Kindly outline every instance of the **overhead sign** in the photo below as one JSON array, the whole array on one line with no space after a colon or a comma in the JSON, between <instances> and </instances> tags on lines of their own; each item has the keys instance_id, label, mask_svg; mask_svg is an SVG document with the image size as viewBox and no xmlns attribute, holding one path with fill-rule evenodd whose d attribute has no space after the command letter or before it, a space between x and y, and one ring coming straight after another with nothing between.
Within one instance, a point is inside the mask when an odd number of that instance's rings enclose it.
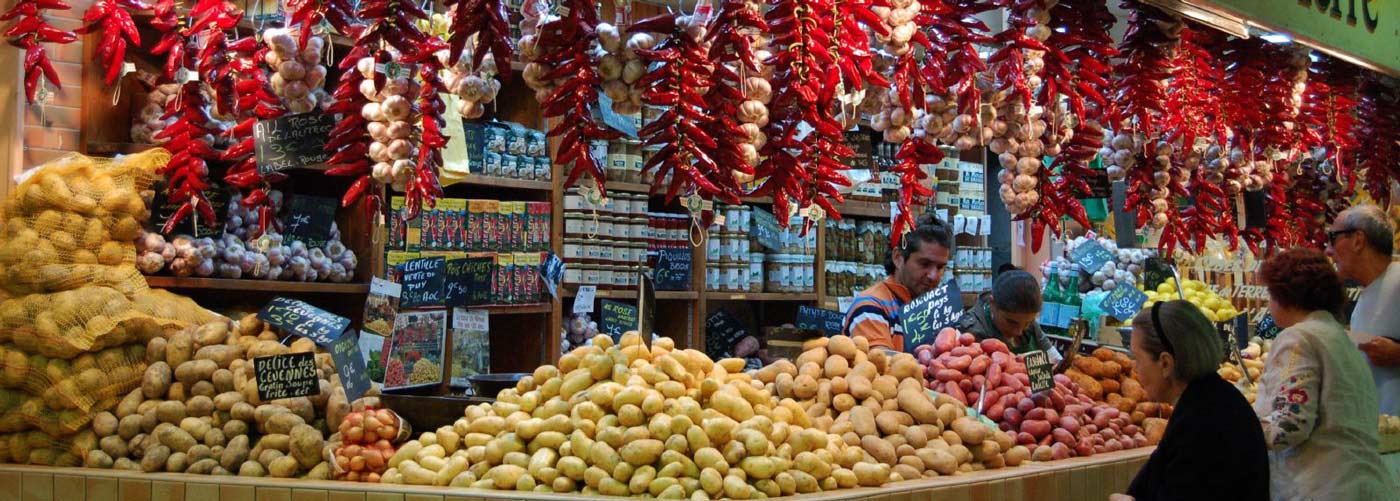
<instances>
[{"instance_id":1,"label":"overhead sign","mask_svg":"<svg viewBox=\"0 0 1400 501\"><path fill-rule=\"evenodd\" d=\"M1282 2L1271 0L1187 0L1186 3L1213 7L1244 18L1246 24L1287 33L1297 41L1338 52L1374 66L1378 70L1394 75L1400 75L1400 15L1396 8L1400 5L1393 1L1363 0L1301 0Z\"/></svg>"}]
</instances>

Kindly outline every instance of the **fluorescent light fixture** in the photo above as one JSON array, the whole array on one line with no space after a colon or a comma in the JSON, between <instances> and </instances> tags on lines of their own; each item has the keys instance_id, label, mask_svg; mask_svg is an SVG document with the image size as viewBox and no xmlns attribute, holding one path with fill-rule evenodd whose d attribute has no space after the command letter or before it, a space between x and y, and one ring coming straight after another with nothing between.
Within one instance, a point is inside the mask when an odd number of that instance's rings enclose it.
<instances>
[{"instance_id":1,"label":"fluorescent light fixture","mask_svg":"<svg viewBox=\"0 0 1400 501\"><path fill-rule=\"evenodd\" d=\"M1285 45L1293 43L1293 39L1289 34L1282 32L1271 32L1269 33L1264 33L1257 35L1258 38L1276 44Z\"/></svg>"},{"instance_id":2,"label":"fluorescent light fixture","mask_svg":"<svg viewBox=\"0 0 1400 501\"><path fill-rule=\"evenodd\" d=\"M1213 7L1180 0L1142 0L1143 2L1190 19L1239 38L1249 38L1249 31L1244 19Z\"/></svg>"}]
</instances>

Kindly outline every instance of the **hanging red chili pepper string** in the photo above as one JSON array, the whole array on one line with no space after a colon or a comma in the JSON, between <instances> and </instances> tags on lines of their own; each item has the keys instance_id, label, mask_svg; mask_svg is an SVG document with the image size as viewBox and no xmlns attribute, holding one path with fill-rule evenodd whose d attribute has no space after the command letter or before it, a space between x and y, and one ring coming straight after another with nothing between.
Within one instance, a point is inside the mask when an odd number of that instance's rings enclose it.
<instances>
[{"instance_id":1,"label":"hanging red chili pepper string","mask_svg":"<svg viewBox=\"0 0 1400 501\"><path fill-rule=\"evenodd\" d=\"M1358 144L1356 116L1359 73L1356 67L1322 53L1314 53L1313 57L1318 58L1311 65L1299 120L1305 126L1301 131L1303 143L1334 175L1339 191L1328 199L1329 212L1328 222L1349 203L1349 198L1354 194L1356 178L1355 160Z\"/></svg>"},{"instance_id":2,"label":"hanging red chili pepper string","mask_svg":"<svg viewBox=\"0 0 1400 501\"><path fill-rule=\"evenodd\" d=\"M328 137L325 150L332 153L326 164L331 167L326 171L327 175L354 177L351 187L342 197L341 206L348 207L367 195L372 198L366 205L368 211L379 202L378 189L372 189L371 162L367 156L369 144L372 140L367 129L368 121L360 112L370 101L361 91L361 85L367 81L356 66L369 55L369 48L364 45L355 45L338 64L341 75L332 96L334 101L325 111L341 115Z\"/></svg>"},{"instance_id":3,"label":"hanging red chili pepper string","mask_svg":"<svg viewBox=\"0 0 1400 501\"><path fill-rule=\"evenodd\" d=\"M298 25L298 36L299 44L303 49L310 39L314 28L324 21L328 23L342 35L349 37L357 37L361 28L360 21L356 18L355 3L351 0L287 0L289 25Z\"/></svg>"},{"instance_id":4,"label":"hanging red chili pepper string","mask_svg":"<svg viewBox=\"0 0 1400 501\"><path fill-rule=\"evenodd\" d=\"M498 67L502 69L500 74L503 81L509 81L513 72L509 71L511 64L514 48L511 41L507 16L504 3L500 0L445 0L444 4L451 10L452 29L447 41L450 47L450 61L458 61L469 40L475 35L475 46L472 51L472 67L480 67L483 59L489 50Z\"/></svg>"},{"instance_id":5,"label":"hanging red chili pepper string","mask_svg":"<svg viewBox=\"0 0 1400 501\"><path fill-rule=\"evenodd\" d=\"M1181 226L1190 229L1189 239L1181 242L1199 254L1203 252L1210 237L1224 234L1235 249L1237 229L1233 214L1233 203L1226 193L1221 155L1223 145L1227 144L1229 132L1225 121L1221 88L1224 82L1224 68L1217 56L1223 37L1212 30L1190 26L1182 30L1177 53L1173 61L1173 75L1167 90L1166 108L1175 111L1168 115L1163 126L1168 135L1167 140L1176 144L1173 166L1189 173L1186 189L1194 203L1181 211Z\"/></svg>"},{"instance_id":6,"label":"hanging red chili pepper string","mask_svg":"<svg viewBox=\"0 0 1400 501\"><path fill-rule=\"evenodd\" d=\"M141 37L129 11L135 10L139 11L152 10L153 6L139 0L99 0L89 6L83 17L84 26L78 29L77 33L84 34L102 32L102 38L95 61L105 67L104 81L109 86L114 85L120 76L126 59L126 54L128 47L141 47Z\"/></svg>"},{"instance_id":7,"label":"hanging red chili pepper string","mask_svg":"<svg viewBox=\"0 0 1400 501\"><path fill-rule=\"evenodd\" d=\"M1383 207L1390 207L1392 185L1395 180L1400 179L1400 147L1395 141L1400 135L1400 91L1380 81L1379 77L1372 76L1362 80L1357 110L1358 165L1364 172L1365 187L1373 200Z\"/></svg>"},{"instance_id":8,"label":"hanging red chili pepper string","mask_svg":"<svg viewBox=\"0 0 1400 501\"><path fill-rule=\"evenodd\" d=\"M601 79L592 55L598 19L594 3L583 0L563 0L559 8L559 15L547 14L541 19L533 49L537 54L534 71L544 71L539 75L532 75L529 67L524 76L539 90L551 89L540 84L556 84L541 101L542 114L553 121L548 135L559 140L554 163L568 167L569 174L564 184L571 187L585 173L593 179L600 191L605 189L605 173L599 161L590 150L591 141L617 139L618 133L597 123L593 117L592 108L597 102Z\"/></svg>"},{"instance_id":9,"label":"hanging red chili pepper string","mask_svg":"<svg viewBox=\"0 0 1400 501\"><path fill-rule=\"evenodd\" d=\"M58 89L63 88L59 78L42 43L68 44L76 40L76 34L56 28L48 23L43 17L45 10L70 10L69 6L61 0L20 0L15 6L0 15L0 21L9 21L17 19L4 32L4 36L11 45L25 51L23 61L25 93L27 102L34 104L41 77Z\"/></svg>"},{"instance_id":10,"label":"hanging red chili pepper string","mask_svg":"<svg viewBox=\"0 0 1400 501\"><path fill-rule=\"evenodd\" d=\"M895 162L888 170L899 176L900 182L896 214L892 223L891 246L897 245L906 231L914 227L918 216L913 209L914 202L932 197L935 191L924 182L928 177L922 166L943 161L944 155L927 132L928 95L943 84L945 59L935 51L927 34L917 30L919 21L930 21L933 17L925 13L937 10L942 5L937 3L895 2L892 9L878 10L890 26L890 34L885 40L884 49L896 57L889 76L890 90L883 99L883 108L872 122L879 131L883 125L886 142L897 142L901 144L895 155ZM925 71L920 62L926 59L934 71ZM916 47L923 46L922 54Z\"/></svg>"},{"instance_id":11,"label":"hanging red chili pepper string","mask_svg":"<svg viewBox=\"0 0 1400 501\"><path fill-rule=\"evenodd\" d=\"M255 37L249 36L236 41L228 47L235 56L227 68L234 80L234 104L239 120L237 125L225 131L224 135L235 143L223 152L220 159L231 164L224 177L225 182L244 193L240 203L244 206L257 209L259 218L256 234L279 228L280 222L275 216L273 204L270 199L268 183L278 181L286 176L278 174L264 176L258 171L253 131L256 121L274 119L286 113L273 91L266 73L259 65L270 51L269 47L259 45Z\"/></svg>"},{"instance_id":12,"label":"hanging red chili pepper string","mask_svg":"<svg viewBox=\"0 0 1400 501\"><path fill-rule=\"evenodd\" d=\"M759 160L758 150L768 139L761 129L768 119L766 105L771 102L771 87L761 74L760 66L750 42L750 33L764 33L768 29L760 13L751 8L748 0L722 0L706 31L709 45L709 57L713 65L711 92L703 96L704 106L714 119L704 128L717 144L717 150L739 152L738 162L717 162L723 171L726 167L730 172L715 179L715 184L725 191L742 192L740 184L752 180ZM762 114L751 117L754 121L740 122L740 109L751 99L762 107Z\"/></svg>"}]
</instances>

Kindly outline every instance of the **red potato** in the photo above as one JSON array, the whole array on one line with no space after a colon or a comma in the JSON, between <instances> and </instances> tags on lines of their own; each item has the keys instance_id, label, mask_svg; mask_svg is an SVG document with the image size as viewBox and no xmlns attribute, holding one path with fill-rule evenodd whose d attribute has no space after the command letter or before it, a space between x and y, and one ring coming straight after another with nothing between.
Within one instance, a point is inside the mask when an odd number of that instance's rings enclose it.
<instances>
[{"instance_id":1,"label":"red potato","mask_svg":"<svg viewBox=\"0 0 1400 501\"><path fill-rule=\"evenodd\" d=\"M967 393L967 400L970 405L975 406L979 400L980 392L974 390Z\"/></svg>"},{"instance_id":2,"label":"red potato","mask_svg":"<svg viewBox=\"0 0 1400 501\"><path fill-rule=\"evenodd\" d=\"M960 388L958 384L946 384L944 393L945 393L961 402L966 406L968 403L965 393Z\"/></svg>"},{"instance_id":3,"label":"red potato","mask_svg":"<svg viewBox=\"0 0 1400 501\"><path fill-rule=\"evenodd\" d=\"M1017 443L1021 445L1031 446L1037 443L1037 439L1029 433L1024 432L1020 432L1016 434Z\"/></svg>"},{"instance_id":4,"label":"red potato","mask_svg":"<svg viewBox=\"0 0 1400 501\"><path fill-rule=\"evenodd\" d=\"M1065 459L1069 457L1071 451L1069 447L1062 443L1054 443L1051 447L1052 458L1056 460Z\"/></svg>"},{"instance_id":5,"label":"red potato","mask_svg":"<svg viewBox=\"0 0 1400 501\"><path fill-rule=\"evenodd\" d=\"M1002 421L1006 407L1000 402L999 402L992 405L985 413L988 418L994 421Z\"/></svg>"},{"instance_id":6,"label":"red potato","mask_svg":"<svg viewBox=\"0 0 1400 501\"><path fill-rule=\"evenodd\" d=\"M958 381L958 385L961 390L965 394L974 390L974 388L972 385L972 380L968 378L964 378Z\"/></svg>"},{"instance_id":7,"label":"red potato","mask_svg":"<svg viewBox=\"0 0 1400 501\"><path fill-rule=\"evenodd\" d=\"M1007 407L1004 411L1002 421L1003 423L1007 423L1015 429L1018 429L1023 417L1022 413L1015 407Z\"/></svg>"},{"instance_id":8,"label":"red potato","mask_svg":"<svg viewBox=\"0 0 1400 501\"><path fill-rule=\"evenodd\" d=\"M1041 407L1037 407L1028 411L1025 416L1027 420L1047 420L1046 413L1047 409Z\"/></svg>"},{"instance_id":9,"label":"red potato","mask_svg":"<svg viewBox=\"0 0 1400 501\"><path fill-rule=\"evenodd\" d=\"M949 369L957 370L961 372L968 373L968 369L970 368L972 361L972 357L967 355L962 355L956 356L946 362Z\"/></svg>"},{"instance_id":10,"label":"red potato","mask_svg":"<svg viewBox=\"0 0 1400 501\"><path fill-rule=\"evenodd\" d=\"M1001 383L1007 387L1015 391L1021 390L1027 386L1020 381L1016 374L1011 374L1003 374L1001 378Z\"/></svg>"},{"instance_id":11,"label":"red potato","mask_svg":"<svg viewBox=\"0 0 1400 501\"><path fill-rule=\"evenodd\" d=\"M1015 360L1013 356L1003 351L994 351L989 355L994 363L998 365L1005 366L1010 362Z\"/></svg>"},{"instance_id":12,"label":"red potato","mask_svg":"<svg viewBox=\"0 0 1400 501\"><path fill-rule=\"evenodd\" d=\"M978 355L971 360L969 368L970 373L980 375L986 372L991 363L990 357L983 355Z\"/></svg>"},{"instance_id":13,"label":"red potato","mask_svg":"<svg viewBox=\"0 0 1400 501\"><path fill-rule=\"evenodd\" d=\"M1085 438L1081 438L1076 446L1075 451L1078 456L1090 456L1094 454L1094 446L1091 440Z\"/></svg>"},{"instance_id":14,"label":"red potato","mask_svg":"<svg viewBox=\"0 0 1400 501\"><path fill-rule=\"evenodd\" d=\"M1066 445L1074 446L1078 444L1078 441L1072 433L1062 428L1057 428L1052 431L1052 436L1056 442L1062 443Z\"/></svg>"},{"instance_id":15,"label":"red potato","mask_svg":"<svg viewBox=\"0 0 1400 501\"><path fill-rule=\"evenodd\" d=\"M949 354L955 357L960 357L965 356L969 354L969 348L965 346L958 346L949 351Z\"/></svg>"},{"instance_id":16,"label":"red potato","mask_svg":"<svg viewBox=\"0 0 1400 501\"><path fill-rule=\"evenodd\" d=\"M974 335L970 333L963 333L958 336L958 340L959 344L964 345L970 345L976 342L976 339Z\"/></svg>"},{"instance_id":17,"label":"red potato","mask_svg":"<svg viewBox=\"0 0 1400 501\"><path fill-rule=\"evenodd\" d=\"M951 328L945 328L939 332L935 339L934 344L935 351L940 354L951 350L957 346L957 340L958 334L956 330Z\"/></svg>"},{"instance_id":18,"label":"red potato","mask_svg":"<svg viewBox=\"0 0 1400 501\"><path fill-rule=\"evenodd\" d=\"M1141 429L1137 425L1129 424L1123 427L1122 431L1124 435L1133 436L1137 435Z\"/></svg>"},{"instance_id":19,"label":"red potato","mask_svg":"<svg viewBox=\"0 0 1400 501\"><path fill-rule=\"evenodd\" d=\"M1000 364L992 363L987 367L986 374L986 378L989 384L996 386L1002 386L1002 374Z\"/></svg>"},{"instance_id":20,"label":"red potato","mask_svg":"<svg viewBox=\"0 0 1400 501\"><path fill-rule=\"evenodd\" d=\"M985 351L981 348L979 344L974 343L974 344L968 346L968 353L974 357L985 354Z\"/></svg>"},{"instance_id":21,"label":"red potato","mask_svg":"<svg viewBox=\"0 0 1400 501\"><path fill-rule=\"evenodd\" d=\"M1080 423L1075 417L1069 416L1062 416L1059 421L1059 426L1072 434L1077 434L1080 429Z\"/></svg>"},{"instance_id":22,"label":"red potato","mask_svg":"<svg viewBox=\"0 0 1400 501\"><path fill-rule=\"evenodd\" d=\"M1049 422L1041 420L1026 419L1021 422L1020 431L1030 434L1038 439L1044 438L1050 434L1051 430L1051 426Z\"/></svg>"},{"instance_id":23,"label":"red potato","mask_svg":"<svg viewBox=\"0 0 1400 501\"><path fill-rule=\"evenodd\" d=\"M1105 429L1109 427L1111 423L1109 418L1106 413L1101 412L1095 416L1093 421L1094 425L1100 429Z\"/></svg>"},{"instance_id":24,"label":"red potato","mask_svg":"<svg viewBox=\"0 0 1400 501\"><path fill-rule=\"evenodd\" d=\"M998 339L987 339L980 342L980 348L987 353L1001 353L1009 356L1009 351L1006 345Z\"/></svg>"},{"instance_id":25,"label":"red potato","mask_svg":"<svg viewBox=\"0 0 1400 501\"><path fill-rule=\"evenodd\" d=\"M986 378L981 374L975 374L970 378L972 384L974 388L982 388L986 383Z\"/></svg>"}]
</instances>

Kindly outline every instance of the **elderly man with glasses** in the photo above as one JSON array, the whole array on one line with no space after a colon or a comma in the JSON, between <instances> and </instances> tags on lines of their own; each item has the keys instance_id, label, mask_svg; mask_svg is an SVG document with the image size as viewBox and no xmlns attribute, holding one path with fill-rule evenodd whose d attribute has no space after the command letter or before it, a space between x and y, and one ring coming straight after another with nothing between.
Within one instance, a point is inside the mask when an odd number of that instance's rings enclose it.
<instances>
[{"instance_id":1,"label":"elderly man with glasses","mask_svg":"<svg viewBox=\"0 0 1400 501\"><path fill-rule=\"evenodd\" d=\"M1361 205L1346 210L1337 217L1328 233L1329 242L1326 252L1333 259L1342 278L1356 281L1364 287L1351 317L1350 334L1352 339L1369 358L1376 381L1381 413L1400 416L1400 263L1392 262L1394 247L1394 228L1384 211L1375 205Z\"/></svg>"}]
</instances>

